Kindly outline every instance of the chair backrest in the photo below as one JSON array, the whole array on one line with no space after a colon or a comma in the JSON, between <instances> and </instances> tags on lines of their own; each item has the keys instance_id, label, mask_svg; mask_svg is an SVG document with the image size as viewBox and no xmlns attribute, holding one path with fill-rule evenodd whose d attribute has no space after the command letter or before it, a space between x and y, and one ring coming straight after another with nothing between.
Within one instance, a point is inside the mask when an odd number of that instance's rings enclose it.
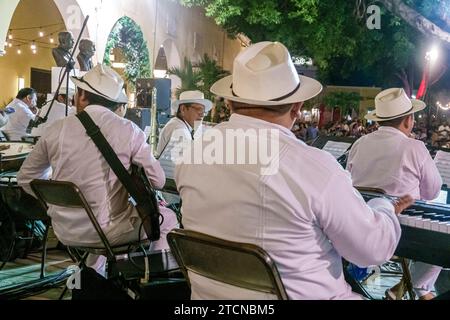
<instances>
[{"instance_id":1,"label":"chair backrest","mask_svg":"<svg viewBox=\"0 0 450 320\"><path fill-rule=\"evenodd\" d=\"M99 224L89 204L80 190L76 185L70 182L47 180L33 180L30 184L32 189L38 198L44 203L50 205L68 208L73 208L84 209L88 215L107 252L108 258L114 259L114 254L111 246Z\"/></svg>"},{"instance_id":2,"label":"chair backrest","mask_svg":"<svg viewBox=\"0 0 450 320\"><path fill-rule=\"evenodd\" d=\"M383 189L370 187L364 187L356 186L355 189L356 189L360 192L372 193L376 193L385 195L386 193Z\"/></svg>"},{"instance_id":3,"label":"chair backrest","mask_svg":"<svg viewBox=\"0 0 450 320\"><path fill-rule=\"evenodd\" d=\"M20 186L12 184L8 184L0 183L0 190L1 198L7 209L10 213L14 220L34 220L49 221L49 216L47 215L47 211L44 205L38 200L24 191Z\"/></svg>"},{"instance_id":4,"label":"chair backrest","mask_svg":"<svg viewBox=\"0 0 450 320\"><path fill-rule=\"evenodd\" d=\"M283 301L288 299L284 286L275 264L268 254L262 249L256 245L239 243L216 238L207 235L192 231L177 229L170 232L167 237L171 250L186 278L189 281L188 271L195 273L213 280L246 289L275 295Z\"/></svg>"}]
</instances>

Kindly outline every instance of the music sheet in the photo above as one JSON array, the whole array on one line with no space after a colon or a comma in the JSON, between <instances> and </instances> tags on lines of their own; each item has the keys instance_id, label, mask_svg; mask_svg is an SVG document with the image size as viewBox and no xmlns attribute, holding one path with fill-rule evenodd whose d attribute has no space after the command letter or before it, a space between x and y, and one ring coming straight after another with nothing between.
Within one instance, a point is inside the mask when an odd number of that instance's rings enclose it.
<instances>
[{"instance_id":1,"label":"music sheet","mask_svg":"<svg viewBox=\"0 0 450 320\"><path fill-rule=\"evenodd\" d=\"M446 184L449 188L450 186L450 153L439 150L436 154L434 160L443 180L443 184Z\"/></svg>"},{"instance_id":2,"label":"music sheet","mask_svg":"<svg viewBox=\"0 0 450 320\"><path fill-rule=\"evenodd\" d=\"M328 141L324 147L321 149L330 153L337 159L343 155L350 147L351 145L350 143L333 141Z\"/></svg>"},{"instance_id":3,"label":"music sheet","mask_svg":"<svg viewBox=\"0 0 450 320\"><path fill-rule=\"evenodd\" d=\"M164 171L166 176L166 179L174 179L174 174L176 162L176 158L177 156L181 156L183 147L183 143L175 139L172 139L167 146L163 153L160 157L159 160Z\"/></svg>"}]
</instances>

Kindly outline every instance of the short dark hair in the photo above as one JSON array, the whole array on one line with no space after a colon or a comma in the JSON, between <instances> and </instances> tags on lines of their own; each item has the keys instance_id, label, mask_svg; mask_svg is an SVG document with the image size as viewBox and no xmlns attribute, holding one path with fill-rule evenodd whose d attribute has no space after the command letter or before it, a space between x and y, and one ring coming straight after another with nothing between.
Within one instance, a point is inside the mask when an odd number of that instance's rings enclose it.
<instances>
[{"instance_id":1,"label":"short dark hair","mask_svg":"<svg viewBox=\"0 0 450 320\"><path fill-rule=\"evenodd\" d=\"M294 103L287 104L274 106L256 106L239 102L234 101L230 101L234 112L238 112L239 110L260 109L272 114L283 115L289 112L292 108L294 104Z\"/></svg>"},{"instance_id":2,"label":"short dark hair","mask_svg":"<svg viewBox=\"0 0 450 320\"><path fill-rule=\"evenodd\" d=\"M77 89L81 92L79 93L84 92L85 97L89 102L90 105L99 105L105 107L113 112L115 112L121 105L121 104L117 102L111 101L103 97L82 89Z\"/></svg>"},{"instance_id":3,"label":"short dark hair","mask_svg":"<svg viewBox=\"0 0 450 320\"><path fill-rule=\"evenodd\" d=\"M37 91L35 89L31 88L22 88L18 93L16 97L17 99L22 100L26 98L26 97L30 95L37 94Z\"/></svg>"},{"instance_id":4,"label":"short dark hair","mask_svg":"<svg viewBox=\"0 0 450 320\"><path fill-rule=\"evenodd\" d=\"M398 118L386 121L382 121L378 123L382 126L387 126L391 127L398 128L403 121L403 120L412 115L413 114L411 114Z\"/></svg>"}]
</instances>

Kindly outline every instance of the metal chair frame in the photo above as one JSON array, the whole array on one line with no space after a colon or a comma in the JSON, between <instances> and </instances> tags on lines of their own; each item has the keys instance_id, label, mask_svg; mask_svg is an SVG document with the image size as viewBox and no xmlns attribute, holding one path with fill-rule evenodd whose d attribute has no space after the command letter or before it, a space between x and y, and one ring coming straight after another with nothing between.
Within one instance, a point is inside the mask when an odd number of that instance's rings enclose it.
<instances>
[{"instance_id":1,"label":"metal chair frame","mask_svg":"<svg viewBox=\"0 0 450 320\"><path fill-rule=\"evenodd\" d=\"M89 204L80 189L74 183L61 181L47 180L33 180L30 184L37 197L46 205L52 205L62 207L85 210L103 245L103 248L95 247L67 246L71 259L76 258L80 267L84 267L87 258L89 254L99 255L103 255L107 257L108 265L108 269L106 273L107 279L111 276L114 265L116 261L116 256L125 254L131 252L130 248L134 245L141 247L149 242L148 240L138 241L117 246L112 246L108 240L97 220ZM66 288L60 297L60 301L63 298L68 288ZM76 253L74 255L73 249Z\"/></svg>"},{"instance_id":2,"label":"metal chair frame","mask_svg":"<svg viewBox=\"0 0 450 320\"><path fill-rule=\"evenodd\" d=\"M35 226L35 221L41 221L44 223L45 229L43 237L43 245L41 257L40 278L42 280L45 276L45 268L47 253L47 243L50 224L50 219L45 213L45 215L39 212L38 208L29 208L32 209L36 209L36 211L30 212L25 212L13 209L10 205L8 200L5 195L2 194L4 209L7 210L11 220L13 231L15 235L8 251L10 257L18 239L26 240L30 241L27 250L24 252L28 252L32 242L34 238L33 234ZM14 225L18 218L22 220L27 220L32 221L33 226L31 231L32 235L25 238L17 236ZM4 184L0 187L10 189L14 191L22 192L25 196L33 197L27 194L20 186L9 183L8 184ZM8 261L4 261L4 263L0 266L0 270L2 270ZM46 212L44 205L41 211ZM41 203L37 201L38 205ZM18 214L20 217L17 217Z\"/></svg>"},{"instance_id":3,"label":"metal chair frame","mask_svg":"<svg viewBox=\"0 0 450 320\"><path fill-rule=\"evenodd\" d=\"M399 257L400 262L402 269L403 275L401 281L402 285L404 286L408 293L411 300L415 300L415 294L413 288L410 271L409 268L409 263L408 259L401 257ZM387 194L383 189L377 188L367 187L363 187L357 186L356 189L360 192L378 193L382 196Z\"/></svg>"}]
</instances>

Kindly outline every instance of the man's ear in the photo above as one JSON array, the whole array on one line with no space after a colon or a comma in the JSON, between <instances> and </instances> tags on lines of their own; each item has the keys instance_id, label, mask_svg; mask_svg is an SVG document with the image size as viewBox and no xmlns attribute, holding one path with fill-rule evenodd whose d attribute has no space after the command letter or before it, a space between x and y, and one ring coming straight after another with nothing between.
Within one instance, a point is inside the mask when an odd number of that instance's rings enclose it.
<instances>
[{"instance_id":1,"label":"man's ear","mask_svg":"<svg viewBox=\"0 0 450 320\"><path fill-rule=\"evenodd\" d=\"M301 102L293 104L293 108L291 110L291 117L294 119L299 119L301 116L301 112L304 102Z\"/></svg>"},{"instance_id":2,"label":"man's ear","mask_svg":"<svg viewBox=\"0 0 450 320\"><path fill-rule=\"evenodd\" d=\"M414 114L410 114L405 120L406 120L405 123L405 127L407 127L409 129L414 127ZM411 127L410 125L411 123Z\"/></svg>"}]
</instances>

